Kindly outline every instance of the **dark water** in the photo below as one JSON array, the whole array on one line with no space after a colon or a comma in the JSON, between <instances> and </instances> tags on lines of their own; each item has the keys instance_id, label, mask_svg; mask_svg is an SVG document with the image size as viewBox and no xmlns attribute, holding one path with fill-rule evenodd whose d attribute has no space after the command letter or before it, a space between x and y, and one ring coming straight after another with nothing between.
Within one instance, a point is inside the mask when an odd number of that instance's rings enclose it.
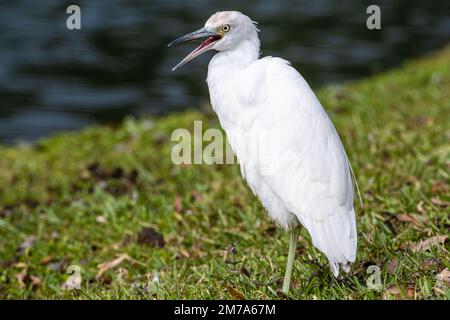
<instances>
[{"instance_id":1,"label":"dark water","mask_svg":"<svg viewBox=\"0 0 450 320\"><path fill-rule=\"evenodd\" d=\"M443 46L450 40L450 1L375 1L381 8L382 30L371 31L366 28L366 7L373 2L342 0L275 1L271 0L245 1L197 1L175 0L171 1L103 0L54 1L50 0L33 1L22 0L10 1L0 0L0 142L8 143L18 140L31 141L58 131L75 129L94 122L116 121L127 115L158 114L200 105L208 101L208 92L204 82L210 53L174 73L169 70L191 49L192 45L167 49L166 44L176 36L199 28L210 15L218 10L231 9L242 11L260 23L263 54L279 56L291 61L313 86L359 78L399 64L405 59L423 54ZM82 31L69 31L66 27L66 7L74 3L80 5L82 12Z\"/></svg>"}]
</instances>

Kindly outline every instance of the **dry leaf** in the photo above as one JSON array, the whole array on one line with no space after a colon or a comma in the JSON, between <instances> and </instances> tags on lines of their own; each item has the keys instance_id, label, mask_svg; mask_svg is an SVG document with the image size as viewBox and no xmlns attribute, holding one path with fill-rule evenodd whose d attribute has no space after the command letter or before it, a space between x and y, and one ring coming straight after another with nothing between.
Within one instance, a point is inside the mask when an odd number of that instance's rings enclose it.
<instances>
[{"instance_id":1,"label":"dry leaf","mask_svg":"<svg viewBox=\"0 0 450 320\"><path fill-rule=\"evenodd\" d=\"M27 269L25 268L19 273L15 275L15 276L19 283L19 288L21 289L25 288L25 279L27 275Z\"/></svg>"},{"instance_id":2,"label":"dry leaf","mask_svg":"<svg viewBox=\"0 0 450 320\"><path fill-rule=\"evenodd\" d=\"M432 196L431 201L434 205L440 206L442 208L446 208L450 206L450 202L444 201L434 197L433 198Z\"/></svg>"},{"instance_id":3,"label":"dry leaf","mask_svg":"<svg viewBox=\"0 0 450 320\"><path fill-rule=\"evenodd\" d=\"M42 281L39 277L31 275L30 276L30 280L32 285L36 287L41 285Z\"/></svg>"},{"instance_id":4,"label":"dry leaf","mask_svg":"<svg viewBox=\"0 0 450 320\"><path fill-rule=\"evenodd\" d=\"M181 248L180 247L179 252L180 254L186 258L190 258L190 256L189 252L188 252L185 250Z\"/></svg>"},{"instance_id":5,"label":"dry leaf","mask_svg":"<svg viewBox=\"0 0 450 320\"><path fill-rule=\"evenodd\" d=\"M105 262L98 265L99 270L96 276L97 281L102 275L103 275L103 273L119 265L123 262L127 260L130 261L134 261L133 259L126 254L118 254L117 258L110 261Z\"/></svg>"},{"instance_id":6,"label":"dry leaf","mask_svg":"<svg viewBox=\"0 0 450 320\"><path fill-rule=\"evenodd\" d=\"M449 192L449 190L448 185L445 184L441 181L435 181L431 187L431 193L444 193L444 194Z\"/></svg>"},{"instance_id":7,"label":"dry leaf","mask_svg":"<svg viewBox=\"0 0 450 320\"><path fill-rule=\"evenodd\" d=\"M107 223L107 221L106 217L105 217L101 215L100 215L96 217L96 220L98 223L105 224Z\"/></svg>"},{"instance_id":8,"label":"dry leaf","mask_svg":"<svg viewBox=\"0 0 450 320\"><path fill-rule=\"evenodd\" d=\"M440 294L444 294L445 293L444 289L450 285L450 270L446 268L440 272L436 277L437 280L435 285L434 288L435 291Z\"/></svg>"},{"instance_id":9,"label":"dry leaf","mask_svg":"<svg viewBox=\"0 0 450 320\"><path fill-rule=\"evenodd\" d=\"M439 259L433 258L428 258L423 261L424 266L431 268L437 266L439 266L441 263Z\"/></svg>"},{"instance_id":10,"label":"dry leaf","mask_svg":"<svg viewBox=\"0 0 450 320\"><path fill-rule=\"evenodd\" d=\"M422 216L411 214L398 214L400 215L395 215L396 219L402 222L407 222L412 223L418 226L423 226L423 224L426 220L426 218Z\"/></svg>"},{"instance_id":11,"label":"dry leaf","mask_svg":"<svg viewBox=\"0 0 450 320\"><path fill-rule=\"evenodd\" d=\"M431 192L434 194L437 193L441 193L446 194L450 192L449 187L446 183L445 185L442 181L436 181L436 182L432 184Z\"/></svg>"},{"instance_id":12,"label":"dry leaf","mask_svg":"<svg viewBox=\"0 0 450 320\"><path fill-rule=\"evenodd\" d=\"M387 272L391 274L395 274L397 270L398 266L398 260L395 258L388 262L388 263L386 268Z\"/></svg>"},{"instance_id":13,"label":"dry leaf","mask_svg":"<svg viewBox=\"0 0 450 320\"><path fill-rule=\"evenodd\" d=\"M450 285L450 270L446 268L440 272L437 276L437 280L448 285Z\"/></svg>"},{"instance_id":14,"label":"dry leaf","mask_svg":"<svg viewBox=\"0 0 450 320\"><path fill-rule=\"evenodd\" d=\"M387 288L384 294L384 299L386 299L390 297L391 296L396 299L405 299L403 298L410 299L414 299L416 295L415 289L413 285L411 284L406 287L406 288L393 285Z\"/></svg>"},{"instance_id":15,"label":"dry leaf","mask_svg":"<svg viewBox=\"0 0 450 320\"><path fill-rule=\"evenodd\" d=\"M226 287L228 292L229 292L232 297L236 300L245 300L245 299L244 295L234 288L228 285Z\"/></svg>"},{"instance_id":16,"label":"dry leaf","mask_svg":"<svg viewBox=\"0 0 450 320\"><path fill-rule=\"evenodd\" d=\"M436 293L440 294L444 294L445 292L443 289L436 284L434 288L433 288L436 292Z\"/></svg>"},{"instance_id":17,"label":"dry leaf","mask_svg":"<svg viewBox=\"0 0 450 320\"><path fill-rule=\"evenodd\" d=\"M182 199L179 195L176 195L174 198L173 207L175 211L179 213L183 210Z\"/></svg>"},{"instance_id":18,"label":"dry leaf","mask_svg":"<svg viewBox=\"0 0 450 320\"><path fill-rule=\"evenodd\" d=\"M15 264L14 267L19 268L27 268L27 264L23 262L19 262Z\"/></svg>"},{"instance_id":19,"label":"dry leaf","mask_svg":"<svg viewBox=\"0 0 450 320\"><path fill-rule=\"evenodd\" d=\"M414 252L423 251L425 251L436 245L441 244L446 242L447 236L445 235L439 235L427 239L425 240L421 240L412 244L410 249Z\"/></svg>"},{"instance_id":20,"label":"dry leaf","mask_svg":"<svg viewBox=\"0 0 450 320\"><path fill-rule=\"evenodd\" d=\"M21 252L25 251L26 249L30 248L34 245L36 241L36 237L33 235L31 235L27 237L18 248L18 251Z\"/></svg>"},{"instance_id":21,"label":"dry leaf","mask_svg":"<svg viewBox=\"0 0 450 320\"><path fill-rule=\"evenodd\" d=\"M46 265L52 261L53 259L53 257L49 255L50 256L47 256L43 258L40 260L40 264Z\"/></svg>"},{"instance_id":22,"label":"dry leaf","mask_svg":"<svg viewBox=\"0 0 450 320\"><path fill-rule=\"evenodd\" d=\"M423 213L424 211L423 205L423 201L421 201L417 204L417 208L418 212Z\"/></svg>"}]
</instances>

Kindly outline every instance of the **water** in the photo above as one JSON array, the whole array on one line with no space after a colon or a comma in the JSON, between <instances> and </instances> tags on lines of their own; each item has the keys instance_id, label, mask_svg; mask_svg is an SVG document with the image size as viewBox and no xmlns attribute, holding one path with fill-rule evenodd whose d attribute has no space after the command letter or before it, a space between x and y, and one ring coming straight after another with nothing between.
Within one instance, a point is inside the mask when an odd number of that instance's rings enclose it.
<instances>
[{"instance_id":1,"label":"water","mask_svg":"<svg viewBox=\"0 0 450 320\"><path fill-rule=\"evenodd\" d=\"M260 23L263 55L280 56L290 61L314 87L363 77L397 65L407 58L418 56L445 45L450 38L450 1L375 1L381 7L382 30L371 31L366 28L366 8L371 2L350 0L340 1L323 0L295 1L260 0L256 1L190 1L88 0L68 1L46 0L37 1L25 0L9 1L1 0L0 6L0 142L11 143L19 140L32 141L59 131L76 129L92 123L117 121L127 115L160 114L203 105L209 100L205 80L208 60L213 53L206 54L174 73L169 70L194 46L188 45L167 49L166 44L176 36L198 29L211 14L218 10L231 9L243 11ZM82 31L69 31L66 27L66 7L74 3L80 5L82 12Z\"/></svg>"}]
</instances>

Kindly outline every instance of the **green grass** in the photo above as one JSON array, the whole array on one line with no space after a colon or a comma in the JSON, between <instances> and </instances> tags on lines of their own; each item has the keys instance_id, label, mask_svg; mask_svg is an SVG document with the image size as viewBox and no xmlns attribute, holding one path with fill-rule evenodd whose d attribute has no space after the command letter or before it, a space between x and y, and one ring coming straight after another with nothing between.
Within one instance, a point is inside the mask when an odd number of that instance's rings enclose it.
<instances>
[{"instance_id":1,"label":"green grass","mask_svg":"<svg viewBox=\"0 0 450 320\"><path fill-rule=\"evenodd\" d=\"M42 140L38 144L0 147L0 298L149 299L284 299L280 292L288 247L288 235L272 223L257 200L242 181L237 165L172 165L170 133L177 128L192 129L194 120L204 120L203 127L219 127L213 114L189 111L158 119L128 119L116 127L99 126ZM309 236L302 231L294 268L291 299L382 299L387 298L450 299L450 290L444 286L435 290L436 276L446 268L450 270L449 241L443 241L427 249L412 251L414 242L437 236L449 236L450 102L450 47L438 53L406 64L400 69L342 86L330 86L319 91L319 98L331 116L345 144L359 182L365 206L357 209L359 241L357 259L349 275L338 279L332 277L325 257L311 246ZM81 289L64 291L62 285L70 275L66 271L71 264L81 267ZM380 266L382 290L367 288L369 265ZM98 277L99 264L113 260L123 254L127 257ZM152 228L157 234L138 237L144 228ZM229 249L234 244L237 250L233 255Z\"/></svg>"}]
</instances>

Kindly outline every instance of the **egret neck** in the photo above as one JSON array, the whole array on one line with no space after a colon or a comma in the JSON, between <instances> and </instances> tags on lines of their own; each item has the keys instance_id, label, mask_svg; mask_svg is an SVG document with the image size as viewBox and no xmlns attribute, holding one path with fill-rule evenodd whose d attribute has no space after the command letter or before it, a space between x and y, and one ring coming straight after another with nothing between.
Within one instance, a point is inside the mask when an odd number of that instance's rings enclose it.
<instances>
[{"instance_id":1,"label":"egret neck","mask_svg":"<svg viewBox=\"0 0 450 320\"><path fill-rule=\"evenodd\" d=\"M239 112L244 110L232 110L239 107L239 103L234 103L236 93L235 86L239 84L238 79L241 71L257 60L258 60L260 51L260 43L256 29L248 37L248 38L240 42L239 45L228 50L220 51L212 58L209 64L207 77L206 81L208 85L213 109L218 114L219 120L227 131L229 123L237 123ZM236 117L230 118L230 115L235 115ZM228 99L221 99L226 96ZM226 101L229 103L222 103Z\"/></svg>"}]
</instances>

